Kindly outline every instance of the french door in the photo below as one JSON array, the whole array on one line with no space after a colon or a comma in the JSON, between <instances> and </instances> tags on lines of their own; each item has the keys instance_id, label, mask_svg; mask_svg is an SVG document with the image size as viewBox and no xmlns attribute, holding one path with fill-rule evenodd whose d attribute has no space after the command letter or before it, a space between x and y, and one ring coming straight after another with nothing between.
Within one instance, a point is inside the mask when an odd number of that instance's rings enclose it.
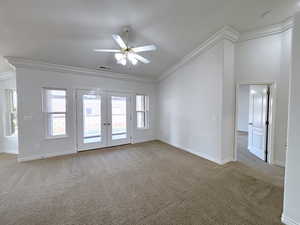
<instances>
[{"instance_id":1,"label":"french door","mask_svg":"<svg viewBox=\"0 0 300 225\"><path fill-rule=\"evenodd\" d=\"M81 151L100 148L125 144L130 143L130 130L131 132L130 115L130 95L121 93L105 92L100 93L92 90L77 90L77 138L78 150Z\"/></svg>"}]
</instances>

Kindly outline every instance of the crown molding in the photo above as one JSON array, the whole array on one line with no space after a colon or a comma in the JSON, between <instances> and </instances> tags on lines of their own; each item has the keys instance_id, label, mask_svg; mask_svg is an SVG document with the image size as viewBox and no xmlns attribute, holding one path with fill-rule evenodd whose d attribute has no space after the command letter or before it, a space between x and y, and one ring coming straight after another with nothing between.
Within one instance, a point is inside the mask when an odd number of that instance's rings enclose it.
<instances>
[{"instance_id":1,"label":"crown molding","mask_svg":"<svg viewBox=\"0 0 300 225\"><path fill-rule=\"evenodd\" d=\"M12 71L7 71L9 72L4 72L0 73L0 81L7 80L13 78L14 74L14 72Z\"/></svg>"},{"instance_id":2,"label":"crown molding","mask_svg":"<svg viewBox=\"0 0 300 225\"><path fill-rule=\"evenodd\" d=\"M142 82L149 82L151 83L155 81L155 78L151 78L139 77L134 75L105 71L89 69L80 67L76 67L63 65L47 63L45 62L27 59L16 57L6 56L5 58L7 59L9 63L13 65L16 69L20 68L35 69L46 71L56 72L69 74L84 75L114 79L121 80L133 81Z\"/></svg>"},{"instance_id":3,"label":"crown molding","mask_svg":"<svg viewBox=\"0 0 300 225\"><path fill-rule=\"evenodd\" d=\"M161 80L165 79L184 65L194 58L199 55L203 52L212 47L220 41L223 40L228 40L232 42L236 42L239 40L239 36L240 36L239 32L229 26L226 26L222 28L222 29L215 33L205 41L200 44L199 46L187 55L178 63L166 71L163 75L159 77L157 81L161 81Z\"/></svg>"},{"instance_id":4,"label":"crown molding","mask_svg":"<svg viewBox=\"0 0 300 225\"><path fill-rule=\"evenodd\" d=\"M239 41L240 42L248 41L249 40L256 39L273 35L279 34L284 32L288 30L293 28L294 22L293 17L290 18L280 23L262 28L253 30L251 31L241 33L241 35Z\"/></svg>"}]
</instances>

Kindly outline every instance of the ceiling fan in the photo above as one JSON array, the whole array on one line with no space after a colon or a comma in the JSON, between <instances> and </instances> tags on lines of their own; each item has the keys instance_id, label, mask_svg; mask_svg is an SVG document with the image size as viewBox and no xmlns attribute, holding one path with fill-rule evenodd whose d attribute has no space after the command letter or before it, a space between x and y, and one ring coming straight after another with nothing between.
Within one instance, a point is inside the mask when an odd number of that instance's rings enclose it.
<instances>
[{"instance_id":1,"label":"ceiling fan","mask_svg":"<svg viewBox=\"0 0 300 225\"><path fill-rule=\"evenodd\" d=\"M128 45L128 37L129 29L125 30L125 31L127 35L127 42L124 41L119 35L115 34L112 35L113 38L120 47L120 49L94 49L94 52L96 52L115 53L115 60L116 58L118 64L120 64L126 67L127 61L131 62L132 65L136 65L139 61L146 64L150 63L150 61L137 53L142 52L153 51L157 49L155 45L149 45L138 47L132 47Z\"/></svg>"}]
</instances>

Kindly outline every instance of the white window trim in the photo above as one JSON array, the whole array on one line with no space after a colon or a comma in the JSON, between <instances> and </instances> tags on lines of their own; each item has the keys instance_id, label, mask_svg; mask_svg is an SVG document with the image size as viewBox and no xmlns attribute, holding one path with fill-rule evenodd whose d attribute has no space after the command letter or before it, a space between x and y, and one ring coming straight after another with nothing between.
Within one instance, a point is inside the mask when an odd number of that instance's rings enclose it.
<instances>
[{"instance_id":1,"label":"white window trim","mask_svg":"<svg viewBox=\"0 0 300 225\"><path fill-rule=\"evenodd\" d=\"M59 88L47 87L43 87L42 90L42 111L44 115L44 139L48 140L52 140L59 139L69 138L68 125L68 92L67 88ZM45 109L45 91L48 90L62 90L66 92L66 97L65 95L66 101L66 111L64 112L46 112ZM49 135L48 117L52 114L65 114L65 134L61 135L57 135L53 136Z\"/></svg>"},{"instance_id":2,"label":"white window trim","mask_svg":"<svg viewBox=\"0 0 300 225\"><path fill-rule=\"evenodd\" d=\"M150 99L149 95L145 94L136 94L135 97L135 111L136 123L135 128L138 130L149 130L150 128ZM144 111L137 111L136 108L137 103L136 101L136 97L138 96L144 96L145 100L144 101ZM144 113L144 119L145 127L138 127L137 124L137 116L138 112L140 112ZM146 103L146 99L147 97L148 110L145 108L147 108Z\"/></svg>"}]
</instances>

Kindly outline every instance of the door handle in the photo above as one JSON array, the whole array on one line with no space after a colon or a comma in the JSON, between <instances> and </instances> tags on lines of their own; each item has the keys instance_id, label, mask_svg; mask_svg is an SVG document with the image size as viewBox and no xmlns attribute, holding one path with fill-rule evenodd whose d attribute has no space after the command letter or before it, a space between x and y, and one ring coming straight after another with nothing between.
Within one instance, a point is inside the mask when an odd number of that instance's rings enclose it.
<instances>
[{"instance_id":1,"label":"door handle","mask_svg":"<svg viewBox=\"0 0 300 225\"><path fill-rule=\"evenodd\" d=\"M249 123L249 125L253 125L253 123Z\"/></svg>"},{"instance_id":2,"label":"door handle","mask_svg":"<svg viewBox=\"0 0 300 225\"><path fill-rule=\"evenodd\" d=\"M104 126L110 126L112 124L110 123L103 123Z\"/></svg>"}]
</instances>

